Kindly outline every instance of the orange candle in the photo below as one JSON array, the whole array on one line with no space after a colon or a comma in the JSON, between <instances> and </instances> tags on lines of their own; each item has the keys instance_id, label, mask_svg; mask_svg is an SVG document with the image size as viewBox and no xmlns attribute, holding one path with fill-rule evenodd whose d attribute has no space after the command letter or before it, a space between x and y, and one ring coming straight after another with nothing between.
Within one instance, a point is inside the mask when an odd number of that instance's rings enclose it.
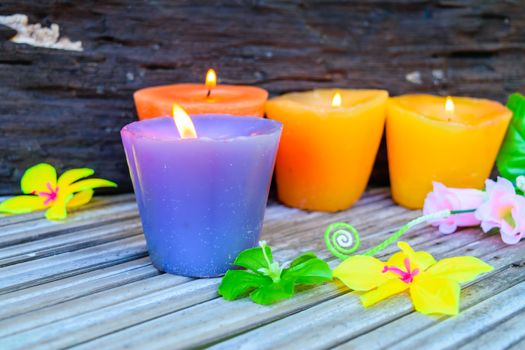
<instances>
[{"instance_id":1,"label":"orange candle","mask_svg":"<svg viewBox=\"0 0 525 350\"><path fill-rule=\"evenodd\" d=\"M455 97L447 99L429 95L407 95L390 99L387 120L387 139L389 166L392 194L394 201L403 206L414 209L422 208L426 196L432 189L432 182L437 181L451 187L483 189L485 180L489 176L512 115L511 111L499 103L494 101L479 99Z\"/></svg>"},{"instance_id":2,"label":"orange candle","mask_svg":"<svg viewBox=\"0 0 525 350\"><path fill-rule=\"evenodd\" d=\"M213 70L209 70L207 74L205 84L177 84L145 88L134 92L134 99L138 115L141 120L162 116L171 115L171 109L174 102L182 106L189 114L228 114L240 116L253 116L262 117L264 114L264 105L268 97L268 92L260 88L248 86L226 85L216 85L216 75Z\"/></svg>"},{"instance_id":3,"label":"orange candle","mask_svg":"<svg viewBox=\"0 0 525 350\"><path fill-rule=\"evenodd\" d=\"M290 93L272 99L266 103L266 111L268 118L278 120L284 125L276 163L276 179L279 199L287 205L307 210L336 211L348 208L359 199L366 187L383 132L388 92L380 90L329 90L325 89L298 93Z\"/></svg>"}]
</instances>

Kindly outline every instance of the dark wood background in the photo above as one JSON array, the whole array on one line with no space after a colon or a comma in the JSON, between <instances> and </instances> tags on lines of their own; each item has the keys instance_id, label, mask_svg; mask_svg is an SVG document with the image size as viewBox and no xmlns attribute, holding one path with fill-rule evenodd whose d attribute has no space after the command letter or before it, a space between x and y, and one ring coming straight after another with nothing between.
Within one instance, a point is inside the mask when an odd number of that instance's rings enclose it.
<instances>
[{"instance_id":1,"label":"dark wood background","mask_svg":"<svg viewBox=\"0 0 525 350\"><path fill-rule=\"evenodd\" d=\"M99 1L1 0L0 15L27 14L31 23L59 24L63 36L82 41L84 52L75 52L34 47L7 41L15 32L0 25L0 194L18 192L21 173L29 166L46 160L62 170L73 167L88 166L96 169L98 175L119 182L119 191L129 191L130 183L119 135L120 128L136 118L132 98L133 91L146 86L179 82L201 82L208 66L217 68L222 83L258 85L267 89L274 95L289 91L328 87L385 88L393 95L411 92L463 95L504 100L510 92L525 90L525 0L410 1L406 0L302 1ZM371 184L384 184L387 179L386 155L383 145L374 172Z\"/></svg>"}]
</instances>

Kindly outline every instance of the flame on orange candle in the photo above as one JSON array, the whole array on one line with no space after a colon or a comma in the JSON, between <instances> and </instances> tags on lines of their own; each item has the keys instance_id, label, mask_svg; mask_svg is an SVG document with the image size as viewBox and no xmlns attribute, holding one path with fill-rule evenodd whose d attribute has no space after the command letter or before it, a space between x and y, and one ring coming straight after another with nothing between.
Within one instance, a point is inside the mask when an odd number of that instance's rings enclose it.
<instances>
[{"instance_id":1,"label":"flame on orange candle","mask_svg":"<svg viewBox=\"0 0 525 350\"><path fill-rule=\"evenodd\" d=\"M172 113L175 124L180 134L181 138L197 138L197 134L193 123L191 119L184 109L179 105L175 103L173 106Z\"/></svg>"},{"instance_id":2,"label":"flame on orange candle","mask_svg":"<svg viewBox=\"0 0 525 350\"><path fill-rule=\"evenodd\" d=\"M454 114L455 108L454 103L451 97L449 95L446 99L445 106L445 111L450 114Z\"/></svg>"},{"instance_id":3,"label":"flame on orange candle","mask_svg":"<svg viewBox=\"0 0 525 350\"><path fill-rule=\"evenodd\" d=\"M331 104L332 107L341 107L342 103L342 101L341 94L338 92L336 92L333 96Z\"/></svg>"},{"instance_id":4,"label":"flame on orange candle","mask_svg":"<svg viewBox=\"0 0 525 350\"><path fill-rule=\"evenodd\" d=\"M213 88L216 86L217 78L216 72L212 69L209 69L207 72L205 80L205 86L208 88L207 97L209 97Z\"/></svg>"}]
</instances>

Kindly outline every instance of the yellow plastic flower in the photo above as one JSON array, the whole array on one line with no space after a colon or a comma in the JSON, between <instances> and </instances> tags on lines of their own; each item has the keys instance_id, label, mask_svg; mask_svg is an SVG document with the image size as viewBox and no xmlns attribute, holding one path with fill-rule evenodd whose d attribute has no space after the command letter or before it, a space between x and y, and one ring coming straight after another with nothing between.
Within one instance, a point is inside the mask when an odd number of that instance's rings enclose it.
<instances>
[{"instance_id":1,"label":"yellow plastic flower","mask_svg":"<svg viewBox=\"0 0 525 350\"><path fill-rule=\"evenodd\" d=\"M25 195L14 197L0 203L0 212L15 214L27 213L37 210L47 209L46 214L46 218L50 220L64 220L67 216L67 207L77 207L85 204L89 202L93 195L93 189L100 187L114 187L118 186L114 182L103 179L92 178L79 181L81 179L90 176L94 174L94 170L87 168L79 168L70 170L65 172L57 179L57 174L55 168L49 164L45 163L41 163L26 170L21 180L21 187L22 191Z\"/></svg>"},{"instance_id":2,"label":"yellow plastic flower","mask_svg":"<svg viewBox=\"0 0 525 350\"><path fill-rule=\"evenodd\" d=\"M407 242L398 242L398 246L402 251L395 254L385 263L370 256L358 255L347 258L334 270L333 275L351 289L366 292L360 296L363 305L367 307L398 293L409 290L415 309L424 314L437 314L456 315L459 311L460 283L465 283L475 279L479 274L491 271L492 267L479 259L471 256L462 256L443 259L438 262L428 252L415 252Z\"/></svg>"}]
</instances>

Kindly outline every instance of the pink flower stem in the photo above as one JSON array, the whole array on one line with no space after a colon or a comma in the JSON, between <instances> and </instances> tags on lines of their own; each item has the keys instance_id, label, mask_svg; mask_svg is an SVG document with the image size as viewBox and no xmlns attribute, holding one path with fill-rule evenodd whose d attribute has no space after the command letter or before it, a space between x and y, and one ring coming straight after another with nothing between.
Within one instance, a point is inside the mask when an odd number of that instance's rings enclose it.
<instances>
[{"instance_id":1,"label":"pink flower stem","mask_svg":"<svg viewBox=\"0 0 525 350\"><path fill-rule=\"evenodd\" d=\"M383 250L398 239L410 229L415 226L422 223L426 222L428 220L439 218L443 218L447 217L451 215L451 210L444 210L438 212L422 216L410 221L393 234L388 238L381 243L363 253L363 255L372 256Z\"/></svg>"},{"instance_id":2,"label":"pink flower stem","mask_svg":"<svg viewBox=\"0 0 525 350\"><path fill-rule=\"evenodd\" d=\"M427 220L436 219L449 217L450 215L468 213L477 211L475 209L469 209L465 210L444 210L419 217L409 222L394 233L381 243L369 249L363 253L363 255L372 256L383 250L397 240L411 228L419 224L426 222ZM325 240L328 250L335 256L343 260L351 256L346 248L342 246L337 242L333 242L330 237L331 229L332 225L328 227L325 233ZM352 252L358 249L360 243L359 234L352 225L344 223L349 227L353 234L352 238L350 240L356 242L352 250ZM351 233L345 232L349 235Z\"/></svg>"}]
</instances>

